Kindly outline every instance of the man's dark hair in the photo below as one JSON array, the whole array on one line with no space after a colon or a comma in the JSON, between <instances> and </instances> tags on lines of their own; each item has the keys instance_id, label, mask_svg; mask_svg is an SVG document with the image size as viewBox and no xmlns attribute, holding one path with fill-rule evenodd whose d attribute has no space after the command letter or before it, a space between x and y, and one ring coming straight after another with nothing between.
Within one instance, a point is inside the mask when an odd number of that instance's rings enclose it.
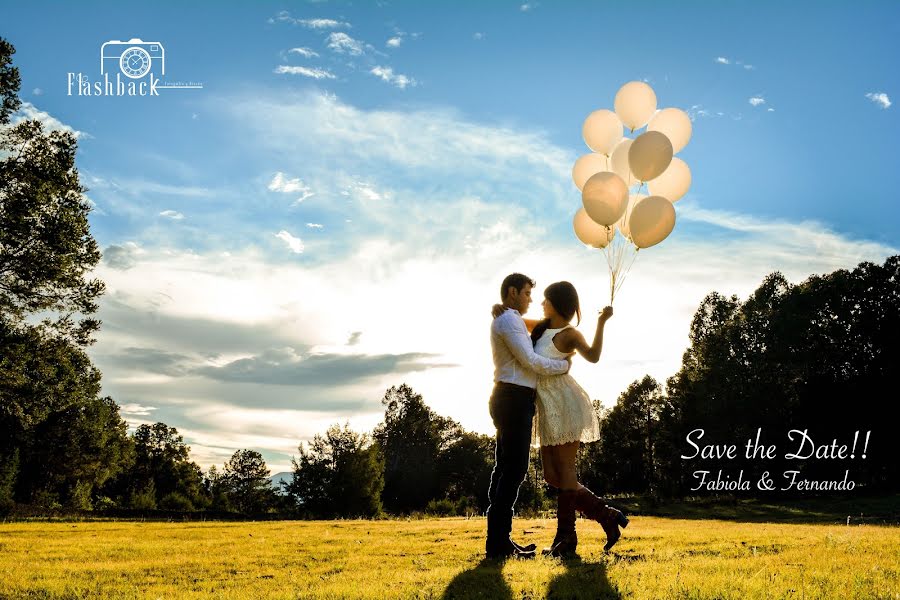
<instances>
[{"instance_id":1,"label":"man's dark hair","mask_svg":"<svg viewBox=\"0 0 900 600\"><path fill-rule=\"evenodd\" d=\"M520 273L514 273L507 276L503 281L501 285L501 301L505 300L509 287L515 287L519 293L528 284L532 285L532 289L536 285L535 281Z\"/></svg>"}]
</instances>

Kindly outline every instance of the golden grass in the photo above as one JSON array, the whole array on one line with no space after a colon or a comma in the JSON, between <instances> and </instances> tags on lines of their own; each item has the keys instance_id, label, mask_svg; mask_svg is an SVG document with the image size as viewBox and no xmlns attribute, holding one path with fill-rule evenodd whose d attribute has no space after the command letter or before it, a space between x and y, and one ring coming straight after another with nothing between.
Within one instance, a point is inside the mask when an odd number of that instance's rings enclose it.
<instances>
[{"instance_id":1,"label":"golden grass","mask_svg":"<svg viewBox=\"0 0 900 600\"><path fill-rule=\"evenodd\" d=\"M308 522L299 521L174 523L101 521L95 522L40 522L0 524L0 598L492 598L627 598L631 599L796 598L900 598L900 528L884 526L805 525L635 517L612 553L602 553L603 533L596 523L578 520L581 560L565 562L548 558L499 564L482 560L484 520L456 518L417 520ZM555 530L554 520L516 520L513 533L521 543L549 544Z\"/></svg>"}]
</instances>

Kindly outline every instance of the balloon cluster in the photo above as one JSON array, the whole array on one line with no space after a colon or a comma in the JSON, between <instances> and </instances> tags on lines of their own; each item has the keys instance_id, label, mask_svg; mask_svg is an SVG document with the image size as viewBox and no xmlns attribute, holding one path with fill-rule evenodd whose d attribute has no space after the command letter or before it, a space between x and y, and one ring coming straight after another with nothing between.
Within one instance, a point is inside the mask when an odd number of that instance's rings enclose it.
<instances>
[{"instance_id":1,"label":"balloon cluster","mask_svg":"<svg viewBox=\"0 0 900 600\"><path fill-rule=\"evenodd\" d=\"M574 183L581 190L583 206L576 212L573 223L575 234L585 245L604 250L610 269L611 303L639 249L657 245L670 234L675 224L674 202L684 196L691 184L691 173L686 163L674 155L686 146L692 134L692 122L685 112L676 108L657 109L657 98L652 88L644 82L632 81L621 87L615 96L614 111L603 109L592 112L585 120L582 130L584 141L592 152L577 159L572 172ZM634 138L624 136L625 126L632 134L645 126L647 130ZM646 184L649 194L641 193Z\"/></svg>"}]
</instances>

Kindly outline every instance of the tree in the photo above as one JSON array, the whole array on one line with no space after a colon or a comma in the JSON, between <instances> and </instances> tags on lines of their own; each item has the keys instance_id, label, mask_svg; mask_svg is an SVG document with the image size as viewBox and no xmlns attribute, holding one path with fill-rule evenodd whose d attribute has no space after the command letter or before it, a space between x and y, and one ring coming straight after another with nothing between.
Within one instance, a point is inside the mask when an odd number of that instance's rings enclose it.
<instances>
[{"instance_id":1,"label":"tree","mask_svg":"<svg viewBox=\"0 0 900 600\"><path fill-rule=\"evenodd\" d=\"M421 395L417 394L406 384L388 388L382 400L385 409L385 421L377 426L374 435L382 450L385 462L385 483L383 498L386 509L400 513L423 509L429 501L439 495L439 480L438 471L439 455L459 437L462 431L458 424L451 420L437 415L425 404Z\"/></svg>"},{"instance_id":2,"label":"tree","mask_svg":"<svg viewBox=\"0 0 900 600\"><path fill-rule=\"evenodd\" d=\"M0 37L0 100L0 125L9 123L11 113L17 111L21 104L18 93L21 84L20 75L18 69L12 66L12 56L15 52L14 47L6 40Z\"/></svg>"},{"instance_id":3,"label":"tree","mask_svg":"<svg viewBox=\"0 0 900 600\"><path fill-rule=\"evenodd\" d=\"M493 437L471 432L461 432L458 438L439 454L438 461L439 493L441 497L453 500L469 499L473 509L483 513L487 508L487 494L493 465L494 449Z\"/></svg>"},{"instance_id":4,"label":"tree","mask_svg":"<svg viewBox=\"0 0 900 600\"><path fill-rule=\"evenodd\" d=\"M223 476L228 488L228 493L232 506L240 512L247 514L261 513L266 511L275 503L274 492L268 479L270 473L261 454L256 451L244 449L236 451L224 466Z\"/></svg>"},{"instance_id":5,"label":"tree","mask_svg":"<svg viewBox=\"0 0 900 600\"><path fill-rule=\"evenodd\" d=\"M144 494L152 482L156 505L164 504L162 499L169 498L165 504L185 510L190 510L209 504L205 496L201 469L197 464L189 460L190 447L185 444L183 438L174 427L159 422L152 425L142 424L137 428L132 437L134 449L134 464L110 485L110 493L118 496L123 504L127 502L133 505L135 497Z\"/></svg>"},{"instance_id":6,"label":"tree","mask_svg":"<svg viewBox=\"0 0 900 600\"><path fill-rule=\"evenodd\" d=\"M777 474L787 470L800 470L806 479L839 480L847 468L856 483L873 490L896 490L899 471L890 446L893 435L889 424L898 421L898 407L884 391L896 387L894 371L900 359L896 340L900 331L900 256L889 257L882 266L864 261L851 271L842 269L823 276L814 275L798 285L789 284L780 273L771 273L744 303L710 293L696 313L691 329L691 345L685 354L680 371L667 381L668 408L663 419L670 448L680 439L683 452L686 432L700 428L705 430L704 443L738 443L755 438L756 430L763 429L762 443L777 443L782 450L776 459L766 462L765 469ZM814 439L852 441L855 431L872 433L867 459L843 462L785 459L788 430L808 430ZM736 459L702 461L704 471L758 472L758 464L740 453ZM670 460L668 467L676 469L682 492L698 462Z\"/></svg>"},{"instance_id":7,"label":"tree","mask_svg":"<svg viewBox=\"0 0 900 600\"><path fill-rule=\"evenodd\" d=\"M75 164L76 140L72 134L57 131L45 132L39 120L24 120L11 126L11 113L19 108L19 72L12 64L13 46L0 38L0 247L0 504L8 505L14 500L55 505L59 500L77 508L89 508L92 494L128 462L128 446L118 408L110 397L100 398L100 375L83 351L101 322L90 317L74 322L74 313L92 314L98 309L95 299L105 290L102 281L83 278L101 259L86 218L91 206L84 198ZM37 326L25 320L43 311L58 312L57 319L46 318Z\"/></svg>"},{"instance_id":8,"label":"tree","mask_svg":"<svg viewBox=\"0 0 900 600\"><path fill-rule=\"evenodd\" d=\"M62 336L81 346L91 345L95 340L90 335L100 327L100 320L89 318L74 322L75 313L92 314L99 308L95 300L105 292L105 284L98 279L85 280L84 275L95 267L102 255L91 233L87 216L91 207L83 195L86 190L80 183L75 161L77 143L73 133L58 131L45 132L38 120L24 120L14 125L0 127L0 222L4 223L0 229L0 309L7 318L19 324L28 316L43 311L61 312L57 319L45 318L41 323L50 333ZM0 91L6 108L9 94L18 90L7 88ZM8 57L0 56L0 65L8 64ZM9 122L8 112L3 112L4 124Z\"/></svg>"},{"instance_id":9,"label":"tree","mask_svg":"<svg viewBox=\"0 0 900 600\"><path fill-rule=\"evenodd\" d=\"M293 459L293 480L284 486L287 493L301 511L315 517L369 517L379 515L382 509L381 496L384 485L384 465L379 447L367 435L354 432L346 423L343 428L336 425L331 426L324 436L315 435L307 450L301 443L298 449L300 453L299 459Z\"/></svg>"},{"instance_id":10,"label":"tree","mask_svg":"<svg viewBox=\"0 0 900 600\"><path fill-rule=\"evenodd\" d=\"M664 405L661 386L649 375L638 381L633 382L619 397L616 404L602 419L600 440L587 449L583 476L587 485L600 491L652 492L655 479L655 442L658 434L660 413Z\"/></svg>"}]
</instances>

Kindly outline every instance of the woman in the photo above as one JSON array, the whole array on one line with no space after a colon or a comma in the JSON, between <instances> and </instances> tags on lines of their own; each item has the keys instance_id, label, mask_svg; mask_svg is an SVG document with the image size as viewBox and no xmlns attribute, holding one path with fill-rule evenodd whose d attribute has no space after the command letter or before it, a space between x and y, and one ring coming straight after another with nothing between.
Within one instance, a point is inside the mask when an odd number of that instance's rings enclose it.
<instances>
[{"instance_id":1,"label":"woman","mask_svg":"<svg viewBox=\"0 0 900 600\"><path fill-rule=\"evenodd\" d=\"M588 518L599 521L608 537L604 550L609 550L620 537L619 526L626 527L629 520L617 509L607 506L606 502L577 481L576 460L579 444L599 440L599 425L589 396L571 375L538 376L535 422L533 428L533 446L540 446L545 480L550 485L559 489L557 518L558 528L552 546L543 552L555 556L570 556L575 554L577 545L575 526L577 509ZM597 363L601 353L604 325L614 312L611 306L604 308L599 317L593 343L588 345L583 335L571 325L571 319L577 315L580 324L581 313L577 291L571 283L564 281L552 284L546 288L542 304L545 318L541 321L525 320L526 326L530 329L536 353L551 358L563 359L577 352L590 362Z\"/></svg>"}]
</instances>

